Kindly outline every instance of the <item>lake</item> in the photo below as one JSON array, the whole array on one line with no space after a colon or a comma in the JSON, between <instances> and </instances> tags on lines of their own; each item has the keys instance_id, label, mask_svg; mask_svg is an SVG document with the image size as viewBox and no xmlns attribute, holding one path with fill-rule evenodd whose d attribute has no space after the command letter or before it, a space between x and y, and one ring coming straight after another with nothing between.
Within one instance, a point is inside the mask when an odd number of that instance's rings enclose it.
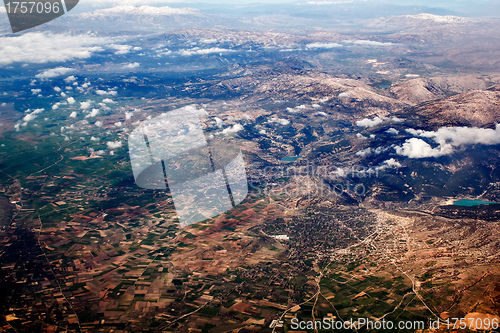
<instances>
[{"instance_id":1,"label":"lake","mask_svg":"<svg viewBox=\"0 0 500 333\"><path fill-rule=\"evenodd\" d=\"M454 204L456 206L462 206L469 207L482 205L499 204L495 202L490 202L477 199L472 200L468 199L462 199L464 200L455 201Z\"/></svg>"},{"instance_id":2,"label":"lake","mask_svg":"<svg viewBox=\"0 0 500 333\"><path fill-rule=\"evenodd\" d=\"M286 157L280 160L283 162L293 162L302 157L303 156L298 156L294 157Z\"/></svg>"}]
</instances>

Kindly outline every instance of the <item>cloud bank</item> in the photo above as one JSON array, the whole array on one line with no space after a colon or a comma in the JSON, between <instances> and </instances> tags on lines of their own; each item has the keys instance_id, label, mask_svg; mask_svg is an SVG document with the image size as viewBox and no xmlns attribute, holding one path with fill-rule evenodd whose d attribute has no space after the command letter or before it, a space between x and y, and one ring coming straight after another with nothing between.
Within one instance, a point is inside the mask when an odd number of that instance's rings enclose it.
<instances>
[{"instance_id":1,"label":"cloud bank","mask_svg":"<svg viewBox=\"0 0 500 333\"><path fill-rule=\"evenodd\" d=\"M381 117L374 117L376 118L370 119L366 118L362 120L356 122L357 127L375 127L385 122L391 122L398 123L402 121L403 120L396 117L390 118L385 117L379 118Z\"/></svg>"},{"instance_id":2,"label":"cloud bank","mask_svg":"<svg viewBox=\"0 0 500 333\"><path fill-rule=\"evenodd\" d=\"M213 48L204 49L194 48L190 50L181 50L180 49L179 54L183 56L202 55L216 54L225 53L230 53L235 52L234 50L222 48L215 47Z\"/></svg>"},{"instance_id":3,"label":"cloud bank","mask_svg":"<svg viewBox=\"0 0 500 333\"><path fill-rule=\"evenodd\" d=\"M49 79L65 75L70 72L74 71L74 69L65 67L56 67L58 68L49 69L42 72L36 75L35 77L39 79Z\"/></svg>"},{"instance_id":4,"label":"cloud bank","mask_svg":"<svg viewBox=\"0 0 500 333\"><path fill-rule=\"evenodd\" d=\"M421 158L438 157L453 154L457 148L467 145L479 144L490 145L495 145L500 144L500 124L497 124L495 129L486 129L474 127L446 127L442 128L437 131L428 131L408 129L407 132L419 137L431 139L438 145L433 147L421 138L413 138L409 139L401 146L395 147L396 153L399 155L411 158Z\"/></svg>"},{"instance_id":5,"label":"cloud bank","mask_svg":"<svg viewBox=\"0 0 500 333\"><path fill-rule=\"evenodd\" d=\"M6 37L0 38L0 66L10 65L14 63L35 63L40 64L54 62L59 62L68 61L74 59L83 59L91 57L93 53L104 51L99 45L107 43L107 39L85 35L47 34L35 32L37 33L28 33L18 36Z\"/></svg>"},{"instance_id":6,"label":"cloud bank","mask_svg":"<svg viewBox=\"0 0 500 333\"><path fill-rule=\"evenodd\" d=\"M391 46L395 44L388 42L387 43L374 41L368 40L356 40L350 41L352 40L348 40L344 41L346 43L364 46L379 46L377 47L383 46L381 47L387 46Z\"/></svg>"},{"instance_id":7,"label":"cloud bank","mask_svg":"<svg viewBox=\"0 0 500 333\"><path fill-rule=\"evenodd\" d=\"M343 46L342 44L334 43L328 43L314 42L316 43L311 43L306 45L307 48L310 49L329 49L341 47Z\"/></svg>"}]
</instances>

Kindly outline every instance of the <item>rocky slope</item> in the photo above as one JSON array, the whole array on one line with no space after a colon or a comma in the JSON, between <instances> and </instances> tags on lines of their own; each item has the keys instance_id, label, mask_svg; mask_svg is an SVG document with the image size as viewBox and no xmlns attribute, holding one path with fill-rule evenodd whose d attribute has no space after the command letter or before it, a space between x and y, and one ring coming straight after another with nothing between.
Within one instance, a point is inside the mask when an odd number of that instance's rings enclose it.
<instances>
[{"instance_id":1,"label":"rocky slope","mask_svg":"<svg viewBox=\"0 0 500 333\"><path fill-rule=\"evenodd\" d=\"M414 113L424 117L430 126L474 126L479 127L492 126L500 122L500 92L496 91L473 91L436 101L426 103L413 109Z\"/></svg>"},{"instance_id":2,"label":"rocky slope","mask_svg":"<svg viewBox=\"0 0 500 333\"><path fill-rule=\"evenodd\" d=\"M396 97L400 101L410 104L419 104L428 101L443 98L452 94L463 93L475 90L484 90L487 88L487 84L485 80L472 75L467 76L449 77L437 77L428 79L422 78L413 79L393 86L390 90Z\"/></svg>"}]
</instances>

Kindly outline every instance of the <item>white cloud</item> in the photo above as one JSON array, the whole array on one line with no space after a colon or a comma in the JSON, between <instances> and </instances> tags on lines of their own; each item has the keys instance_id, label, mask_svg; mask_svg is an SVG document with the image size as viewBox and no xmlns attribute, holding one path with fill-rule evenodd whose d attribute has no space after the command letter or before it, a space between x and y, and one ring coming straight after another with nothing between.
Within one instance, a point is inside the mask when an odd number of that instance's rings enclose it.
<instances>
[{"instance_id":1,"label":"white cloud","mask_svg":"<svg viewBox=\"0 0 500 333\"><path fill-rule=\"evenodd\" d=\"M93 37L88 35L76 35L56 34L35 32L33 33L28 33L17 36L1 37L0 60L0 66L9 65L15 63L36 63L40 64L44 63L68 61L74 59L82 59L91 57L93 53L103 51L103 47L96 46L107 42L106 38Z\"/></svg>"},{"instance_id":2,"label":"white cloud","mask_svg":"<svg viewBox=\"0 0 500 333\"><path fill-rule=\"evenodd\" d=\"M140 67L140 63L136 62L132 63L129 63L123 66L122 68L127 69L134 69Z\"/></svg>"},{"instance_id":3,"label":"white cloud","mask_svg":"<svg viewBox=\"0 0 500 333\"><path fill-rule=\"evenodd\" d=\"M220 128L223 126L224 122L223 120L217 117L214 118L214 119L216 122L216 126Z\"/></svg>"},{"instance_id":4,"label":"white cloud","mask_svg":"<svg viewBox=\"0 0 500 333\"><path fill-rule=\"evenodd\" d=\"M234 133L236 133L244 129L244 127L240 124L235 124L234 126L230 127L227 128L222 131L222 134L227 135Z\"/></svg>"},{"instance_id":5,"label":"white cloud","mask_svg":"<svg viewBox=\"0 0 500 333\"><path fill-rule=\"evenodd\" d=\"M356 153L356 155L363 157L368 156L372 154L372 150L371 148L367 148L363 150Z\"/></svg>"},{"instance_id":6,"label":"white cloud","mask_svg":"<svg viewBox=\"0 0 500 333\"><path fill-rule=\"evenodd\" d=\"M74 71L74 69L66 67L56 67L58 68L49 69L42 72L36 75L35 77L39 79L49 79L64 75L72 71Z\"/></svg>"},{"instance_id":7,"label":"white cloud","mask_svg":"<svg viewBox=\"0 0 500 333\"><path fill-rule=\"evenodd\" d=\"M90 139L92 141L96 142L100 141L100 139L92 136Z\"/></svg>"},{"instance_id":8,"label":"white cloud","mask_svg":"<svg viewBox=\"0 0 500 333\"><path fill-rule=\"evenodd\" d=\"M81 102L80 105L80 109L85 110L86 110L90 109L91 105L91 101L87 101L85 102Z\"/></svg>"},{"instance_id":9,"label":"white cloud","mask_svg":"<svg viewBox=\"0 0 500 333\"><path fill-rule=\"evenodd\" d=\"M218 40L216 39L200 39L200 42L204 44L214 44L218 42Z\"/></svg>"},{"instance_id":10,"label":"white cloud","mask_svg":"<svg viewBox=\"0 0 500 333\"><path fill-rule=\"evenodd\" d=\"M376 167L375 166L375 171L381 171L392 168L395 169L401 168L402 167L401 163L400 163L393 158L390 159L385 161L380 165Z\"/></svg>"},{"instance_id":11,"label":"white cloud","mask_svg":"<svg viewBox=\"0 0 500 333\"><path fill-rule=\"evenodd\" d=\"M390 159L383 162L379 165L375 167L371 167L368 171L364 171L366 172L370 173L383 171L389 169L398 169L402 167L402 164L393 158ZM339 169L339 176L343 177L343 175L346 171Z\"/></svg>"},{"instance_id":12,"label":"white cloud","mask_svg":"<svg viewBox=\"0 0 500 333\"><path fill-rule=\"evenodd\" d=\"M133 113L131 112L126 112L125 114L126 120L128 120L132 119L133 115Z\"/></svg>"},{"instance_id":13,"label":"white cloud","mask_svg":"<svg viewBox=\"0 0 500 333\"><path fill-rule=\"evenodd\" d=\"M69 97L68 99L67 97L67 102L71 105L75 103L76 102L74 98L73 97Z\"/></svg>"},{"instance_id":14,"label":"white cloud","mask_svg":"<svg viewBox=\"0 0 500 333\"><path fill-rule=\"evenodd\" d=\"M393 158L389 159L391 160L387 160L383 162L383 165L385 165L389 167L398 168L402 167L401 163L400 163Z\"/></svg>"},{"instance_id":15,"label":"white cloud","mask_svg":"<svg viewBox=\"0 0 500 333\"><path fill-rule=\"evenodd\" d=\"M392 148L384 147L379 147L377 148L367 148L363 150L356 153L356 155L364 157L372 155L378 155L382 153L386 152Z\"/></svg>"},{"instance_id":16,"label":"white cloud","mask_svg":"<svg viewBox=\"0 0 500 333\"><path fill-rule=\"evenodd\" d=\"M23 119L24 122L26 123L36 118L38 114L42 113L45 110L43 109L37 109L32 112L26 115Z\"/></svg>"},{"instance_id":17,"label":"white cloud","mask_svg":"<svg viewBox=\"0 0 500 333\"><path fill-rule=\"evenodd\" d=\"M99 114L100 110L98 109L92 109L92 111L85 117L87 118L91 117L95 117Z\"/></svg>"},{"instance_id":18,"label":"white cloud","mask_svg":"<svg viewBox=\"0 0 500 333\"><path fill-rule=\"evenodd\" d=\"M76 118L78 113L75 111L73 111L70 115L69 117L72 118Z\"/></svg>"},{"instance_id":19,"label":"white cloud","mask_svg":"<svg viewBox=\"0 0 500 333\"><path fill-rule=\"evenodd\" d=\"M328 43L314 42L316 43L311 43L306 45L307 48L312 49L329 49L336 48L344 46L343 45L336 43Z\"/></svg>"},{"instance_id":20,"label":"white cloud","mask_svg":"<svg viewBox=\"0 0 500 333\"><path fill-rule=\"evenodd\" d=\"M399 131L398 130L394 128L391 128L385 132L392 135L398 135L399 133Z\"/></svg>"},{"instance_id":21,"label":"white cloud","mask_svg":"<svg viewBox=\"0 0 500 333\"><path fill-rule=\"evenodd\" d=\"M68 76L68 77L63 80L68 84L72 82L76 81L76 77L72 75L73 76ZM66 87L66 89L72 88L70 87Z\"/></svg>"},{"instance_id":22,"label":"white cloud","mask_svg":"<svg viewBox=\"0 0 500 333\"><path fill-rule=\"evenodd\" d=\"M101 90L97 90L96 93L97 95L104 96L104 95L115 96L117 95L117 92L113 90L107 90L109 91Z\"/></svg>"},{"instance_id":23,"label":"white cloud","mask_svg":"<svg viewBox=\"0 0 500 333\"><path fill-rule=\"evenodd\" d=\"M294 108L292 108L288 107L287 110L288 112L293 113L297 113L299 112L307 109L307 106L305 105L301 105L299 106L298 106Z\"/></svg>"},{"instance_id":24,"label":"white cloud","mask_svg":"<svg viewBox=\"0 0 500 333\"><path fill-rule=\"evenodd\" d=\"M395 147L397 154L411 158L419 158L438 157L451 154L453 151L453 147L449 145L443 146L436 148L432 148L428 143L421 139L415 138L411 138L404 143L401 147Z\"/></svg>"},{"instance_id":25,"label":"white cloud","mask_svg":"<svg viewBox=\"0 0 500 333\"><path fill-rule=\"evenodd\" d=\"M454 153L455 149L462 146L475 144L494 145L500 144L500 124L497 124L495 129L486 129L474 127L445 127L441 128L437 131L427 131L408 129L407 132L417 136L431 139L439 145L433 149L428 143L421 139L417 138L408 139L401 147L395 147L397 154L411 158L417 158L438 157Z\"/></svg>"},{"instance_id":26,"label":"white cloud","mask_svg":"<svg viewBox=\"0 0 500 333\"><path fill-rule=\"evenodd\" d=\"M383 43L385 42L380 42L368 40L347 40L343 42L345 43L366 46L373 46L382 47L391 46L395 44L389 42Z\"/></svg>"},{"instance_id":27,"label":"white cloud","mask_svg":"<svg viewBox=\"0 0 500 333\"><path fill-rule=\"evenodd\" d=\"M376 117L372 119L370 119L366 118L362 120L356 122L357 127L374 127L379 125L385 122L391 122L398 123L403 121L402 119L395 117L390 118L384 117Z\"/></svg>"},{"instance_id":28,"label":"white cloud","mask_svg":"<svg viewBox=\"0 0 500 333\"><path fill-rule=\"evenodd\" d=\"M114 53L117 55L122 55L127 54L131 51L132 47L133 46L125 45L120 45L112 44L111 47L117 50L118 51Z\"/></svg>"},{"instance_id":29,"label":"white cloud","mask_svg":"<svg viewBox=\"0 0 500 333\"><path fill-rule=\"evenodd\" d=\"M116 103L111 99L107 98L102 101L105 103L112 104Z\"/></svg>"},{"instance_id":30,"label":"white cloud","mask_svg":"<svg viewBox=\"0 0 500 333\"><path fill-rule=\"evenodd\" d=\"M109 149L117 149L121 147L122 147L122 142L120 141L115 141L113 142L107 142L107 145Z\"/></svg>"},{"instance_id":31,"label":"white cloud","mask_svg":"<svg viewBox=\"0 0 500 333\"><path fill-rule=\"evenodd\" d=\"M291 123L290 122L290 121L285 119L281 119L273 117L274 118L269 119L268 122L269 123L277 123L281 125L285 126Z\"/></svg>"},{"instance_id":32,"label":"white cloud","mask_svg":"<svg viewBox=\"0 0 500 333\"><path fill-rule=\"evenodd\" d=\"M234 50L226 49L215 47L214 48L204 49L194 48L190 50L181 50L180 49L179 54L184 56L199 55L217 54L224 53L230 53L235 52Z\"/></svg>"},{"instance_id":33,"label":"white cloud","mask_svg":"<svg viewBox=\"0 0 500 333\"><path fill-rule=\"evenodd\" d=\"M104 124L100 121L97 121L95 124L96 127L102 127L103 125Z\"/></svg>"},{"instance_id":34,"label":"white cloud","mask_svg":"<svg viewBox=\"0 0 500 333\"><path fill-rule=\"evenodd\" d=\"M420 136L434 139L437 143L444 144L449 142L454 146L458 146L470 144L480 144L491 145L500 144L500 124L497 124L495 129L486 129L474 127L471 128L467 127L444 127L435 132L422 132Z\"/></svg>"},{"instance_id":35,"label":"white cloud","mask_svg":"<svg viewBox=\"0 0 500 333\"><path fill-rule=\"evenodd\" d=\"M367 118L356 122L356 125L359 127L374 127L379 125L383 123L383 119L379 117L375 117L374 119L367 119Z\"/></svg>"},{"instance_id":36,"label":"white cloud","mask_svg":"<svg viewBox=\"0 0 500 333\"><path fill-rule=\"evenodd\" d=\"M55 90L53 91L59 92L63 91L60 89L62 88L56 87L52 88Z\"/></svg>"},{"instance_id":37,"label":"white cloud","mask_svg":"<svg viewBox=\"0 0 500 333\"><path fill-rule=\"evenodd\" d=\"M31 89L31 91L33 95L37 95L37 94L41 93L42 90L40 89Z\"/></svg>"}]
</instances>

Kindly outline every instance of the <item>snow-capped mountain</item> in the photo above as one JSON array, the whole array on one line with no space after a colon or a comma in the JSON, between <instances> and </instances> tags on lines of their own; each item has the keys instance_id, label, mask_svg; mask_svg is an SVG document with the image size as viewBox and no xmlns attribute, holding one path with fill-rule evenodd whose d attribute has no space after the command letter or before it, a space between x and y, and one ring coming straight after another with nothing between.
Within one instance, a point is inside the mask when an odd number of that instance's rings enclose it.
<instances>
[{"instance_id":1,"label":"snow-capped mountain","mask_svg":"<svg viewBox=\"0 0 500 333\"><path fill-rule=\"evenodd\" d=\"M206 27L214 24L216 20L196 9L190 8L176 8L168 6L153 6L143 5L139 6L129 5L120 5L114 7L94 10L85 12L71 17L71 25L75 28L79 28L84 29L89 28L101 31L117 30L132 31L152 31L190 27Z\"/></svg>"},{"instance_id":2,"label":"snow-capped mountain","mask_svg":"<svg viewBox=\"0 0 500 333\"><path fill-rule=\"evenodd\" d=\"M431 14L427 13L423 13L416 15L405 15L401 17L413 20L443 24L464 24L477 22L477 19L473 19L464 17L448 15L444 16Z\"/></svg>"},{"instance_id":3,"label":"snow-capped mountain","mask_svg":"<svg viewBox=\"0 0 500 333\"><path fill-rule=\"evenodd\" d=\"M124 17L125 15L142 16L151 16L155 17L164 16L174 16L178 15L193 16L197 16L201 17L206 16L196 9L188 8L174 8L166 6L160 7L141 5L143 6L123 5L105 9L101 9L79 15L79 19L98 19L120 17Z\"/></svg>"}]
</instances>

